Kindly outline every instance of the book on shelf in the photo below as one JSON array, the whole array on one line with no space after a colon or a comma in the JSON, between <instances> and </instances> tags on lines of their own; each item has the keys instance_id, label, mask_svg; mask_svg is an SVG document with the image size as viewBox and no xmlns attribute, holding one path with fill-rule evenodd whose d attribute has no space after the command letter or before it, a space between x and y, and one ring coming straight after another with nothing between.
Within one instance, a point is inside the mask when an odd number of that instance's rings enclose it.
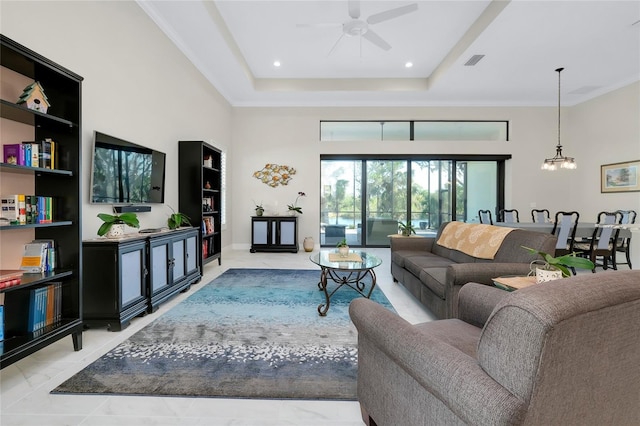
<instances>
[{"instance_id":1,"label":"book on shelf","mask_svg":"<svg viewBox=\"0 0 640 426\"><path fill-rule=\"evenodd\" d=\"M35 141L25 141L21 143L25 149L25 161L27 166L34 167L40 167L40 143Z\"/></svg>"},{"instance_id":2,"label":"book on shelf","mask_svg":"<svg viewBox=\"0 0 640 426\"><path fill-rule=\"evenodd\" d=\"M0 270L0 289L17 285L21 283L22 276L25 271L19 270Z\"/></svg>"},{"instance_id":3,"label":"book on shelf","mask_svg":"<svg viewBox=\"0 0 640 426\"><path fill-rule=\"evenodd\" d=\"M45 271L47 258L47 243L28 243L24 245L23 255L21 262L20 269L28 273L41 273Z\"/></svg>"},{"instance_id":4,"label":"book on shelf","mask_svg":"<svg viewBox=\"0 0 640 426\"><path fill-rule=\"evenodd\" d=\"M24 151L21 144L4 144L3 147L3 162L9 164L20 165L24 165L25 160L24 157Z\"/></svg>"},{"instance_id":5,"label":"book on shelf","mask_svg":"<svg viewBox=\"0 0 640 426\"><path fill-rule=\"evenodd\" d=\"M52 239L35 239L31 241L31 243L40 244L46 244L46 256L45 263L44 272L51 272L55 270L56 264L56 250L55 241Z\"/></svg>"},{"instance_id":6,"label":"book on shelf","mask_svg":"<svg viewBox=\"0 0 640 426\"><path fill-rule=\"evenodd\" d=\"M11 222L19 221L18 197L17 193L13 195L4 195L0 196L1 217L10 221Z\"/></svg>"},{"instance_id":7,"label":"book on shelf","mask_svg":"<svg viewBox=\"0 0 640 426\"><path fill-rule=\"evenodd\" d=\"M211 234L215 232L214 221L213 223L213 218L209 217L204 217L202 221L202 233L206 235Z\"/></svg>"},{"instance_id":8,"label":"book on shelf","mask_svg":"<svg viewBox=\"0 0 640 426\"><path fill-rule=\"evenodd\" d=\"M0 342L5 339L4 332L4 300L5 296L4 293L0 293ZM0 345L0 350L4 349Z\"/></svg>"},{"instance_id":9,"label":"book on shelf","mask_svg":"<svg viewBox=\"0 0 640 426\"><path fill-rule=\"evenodd\" d=\"M36 333L43 330L44 328L58 323L62 318L62 299L61 295L62 291L62 282L54 282L45 286L30 290L29 298L29 307L27 329L28 332Z\"/></svg>"},{"instance_id":10,"label":"book on shelf","mask_svg":"<svg viewBox=\"0 0 640 426\"><path fill-rule=\"evenodd\" d=\"M50 169L52 168L51 157L52 147L50 139L45 139L40 142L39 153L39 163L41 168L45 168Z\"/></svg>"}]
</instances>

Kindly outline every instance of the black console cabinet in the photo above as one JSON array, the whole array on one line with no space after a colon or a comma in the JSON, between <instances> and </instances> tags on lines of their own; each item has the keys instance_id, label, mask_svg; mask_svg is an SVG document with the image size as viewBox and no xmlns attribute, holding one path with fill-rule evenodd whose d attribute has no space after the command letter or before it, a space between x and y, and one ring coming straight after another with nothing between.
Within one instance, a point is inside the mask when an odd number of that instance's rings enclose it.
<instances>
[{"instance_id":1,"label":"black console cabinet","mask_svg":"<svg viewBox=\"0 0 640 426\"><path fill-rule=\"evenodd\" d=\"M252 216L252 242L250 252L254 253L258 251L267 252L298 252L297 217L293 216Z\"/></svg>"},{"instance_id":2,"label":"black console cabinet","mask_svg":"<svg viewBox=\"0 0 640 426\"><path fill-rule=\"evenodd\" d=\"M150 276L148 282L148 312L156 311L159 305L178 292L189 288L192 283L199 281L201 277L198 260L198 228L192 228L186 231L173 232L149 239L149 262Z\"/></svg>"},{"instance_id":3,"label":"black console cabinet","mask_svg":"<svg viewBox=\"0 0 640 426\"><path fill-rule=\"evenodd\" d=\"M197 258L198 254L199 236L197 228L186 228L173 231L165 231L146 235L133 234L117 239L96 239L83 242L83 259L84 277L89 282L83 289L84 302L83 307L84 322L86 326L107 326L110 331L119 331L127 326L132 318L155 311L159 305L177 293L184 290L201 279Z\"/></svg>"}]
</instances>

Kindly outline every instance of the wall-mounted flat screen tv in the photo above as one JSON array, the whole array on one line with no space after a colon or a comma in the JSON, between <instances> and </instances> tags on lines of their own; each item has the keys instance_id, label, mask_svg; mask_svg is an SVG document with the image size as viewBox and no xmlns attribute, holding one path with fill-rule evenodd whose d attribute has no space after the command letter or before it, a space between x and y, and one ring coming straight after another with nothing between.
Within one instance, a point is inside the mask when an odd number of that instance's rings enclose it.
<instances>
[{"instance_id":1,"label":"wall-mounted flat screen tv","mask_svg":"<svg viewBox=\"0 0 640 426\"><path fill-rule=\"evenodd\" d=\"M95 135L92 162L92 175L90 197L91 203L129 204L164 203L165 171L165 165L166 157L165 153L95 131Z\"/></svg>"}]
</instances>

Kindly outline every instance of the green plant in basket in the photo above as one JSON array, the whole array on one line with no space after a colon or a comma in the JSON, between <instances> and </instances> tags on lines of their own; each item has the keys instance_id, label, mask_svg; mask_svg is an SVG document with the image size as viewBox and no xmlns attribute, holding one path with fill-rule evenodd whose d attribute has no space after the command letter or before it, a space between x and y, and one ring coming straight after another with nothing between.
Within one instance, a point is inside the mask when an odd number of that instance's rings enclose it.
<instances>
[{"instance_id":1,"label":"green plant in basket","mask_svg":"<svg viewBox=\"0 0 640 426\"><path fill-rule=\"evenodd\" d=\"M556 257L544 252L523 246L522 247L531 253L540 255L543 259L545 263L541 268L548 270L560 270L565 278L571 275L569 268L573 268L593 270L595 266L593 262L587 258L576 256L581 253L575 252Z\"/></svg>"},{"instance_id":2,"label":"green plant in basket","mask_svg":"<svg viewBox=\"0 0 640 426\"><path fill-rule=\"evenodd\" d=\"M111 228L115 224L124 224L131 227L135 228L139 228L139 221L135 213L128 212L117 215L113 215L109 214L101 213L97 215L103 222L96 233L100 236L104 236Z\"/></svg>"}]
</instances>

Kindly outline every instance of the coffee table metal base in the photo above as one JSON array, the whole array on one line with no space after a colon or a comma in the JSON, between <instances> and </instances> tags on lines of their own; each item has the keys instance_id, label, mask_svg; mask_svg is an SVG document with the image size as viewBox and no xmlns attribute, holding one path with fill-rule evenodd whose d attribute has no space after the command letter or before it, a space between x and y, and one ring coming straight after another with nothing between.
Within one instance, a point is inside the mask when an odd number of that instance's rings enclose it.
<instances>
[{"instance_id":1,"label":"coffee table metal base","mask_svg":"<svg viewBox=\"0 0 640 426\"><path fill-rule=\"evenodd\" d=\"M370 297L376 285L376 276L373 269L369 269L356 271L348 271L325 267L321 267L321 276L318 285L319 289L325 293L325 303L319 305L317 309L321 317L326 315L330 305L330 300L335 292L345 285L353 289L366 298ZM334 282L338 285L330 293L327 287L328 279ZM371 277L371 281L370 288L366 292L367 283L361 281L368 275Z\"/></svg>"}]
</instances>

